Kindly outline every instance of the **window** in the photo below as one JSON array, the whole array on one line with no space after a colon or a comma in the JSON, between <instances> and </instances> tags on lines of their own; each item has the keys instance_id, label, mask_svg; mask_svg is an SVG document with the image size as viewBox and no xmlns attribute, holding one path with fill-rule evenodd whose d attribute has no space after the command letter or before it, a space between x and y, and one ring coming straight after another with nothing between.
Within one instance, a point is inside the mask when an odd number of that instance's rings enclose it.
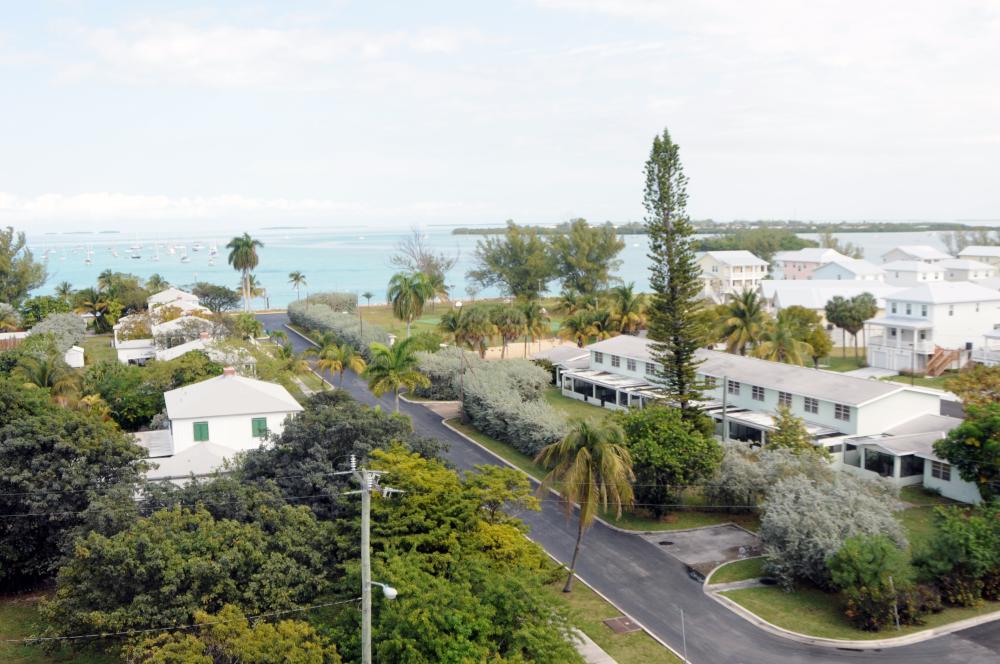
<instances>
[{"instance_id":1,"label":"window","mask_svg":"<svg viewBox=\"0 0 1000 664\"><path fill-rule=\"evenodd\" d=\"M804 397L804 410L809 413L815 414L818 413L818 400L814 398L808 397Z\"/></svg>"},{"instance_id":2,"label":"window","mask_svg":"<svg viewBox=\"0 0 1000 664\"><path fill-rule=\"evenodd\" d=\"M921 330L920 332L919 330L919 339L922 341L926 340L926 332L925 330Z\"/></svg>"},{"instance_id":3,"label":"window","mask_svg":"<svg viewBox=\"0 0 1000 664\"><path fill-rule=\"evenodd\" d=\"M632 371L636 371L636 360L629 358L628 358L626 362L626 364L627 370Z\"/></svg>"},{"instance_id":4,"label":"window","mask_svg":"<svg viewBox=\"0 0 1000 664\"><path fill-rule=\"evenodd\" d=\"M950 481L951 475L950 468L950 464L944 462L932 461L931 464L931 477L945 481Z\"/></svg>"},{"instance_id":5,"label":"window","mask_svg":"<svg viewBox=\"0 0 1000 664\"><path fill-rule=\"evenodd\" d=\"M906 315L911 315L912 313L912 308L911 303L907 303L906 306Z\"/></svg>"},{"instance_id":6,"label":"window","mask_svg":"<svg viewBox=\"0 0 1000 664\"><path fill-rule=\"evenodd\" d=\"M752 399L759 401L764 401L764 387L753 385L755 386L751 386L752 394Z\"/></svg>"},{"instance_id":7,"label":"window","mask_svg":"<svg viewBox=\"0 0 1000 664\"><path fill-rule=\"evenodd\" d=\"M926 304L922 304L921 307L921 316L923 317L927 317L928 309Z\"/></svg>"},{"instance_id":8,"label":"window","mask_svg":"<svg viewBox=\"0 0 1000 664\"><path fill-rule=\"evenodd\" d=\"M846 421L850 421L850 407L842 404L834 404L834 417L839 420Z\"/></svg>"},{"instance_id":9,"label":"window","mask_svg":"<svg viewBox=\"0 0 1000 664\"><path fill-rule=\"evenodd\" d=\"M714 390L717 385L715 376L707 376L707 374L704 378L704 383L705 389Z\"/></svg>"},{"instance_id":10,"label":"window","mask_svg":"<svg viewBox=\"0 0 1000 664\"><path fill-rule=\"evenodd\" d=\"M977 302L975 304L975 312L978 313L979 313L980 309L980 304L981 303Z\"/></svg>"},{"instance_id":11,"label":"window","mask_svg":"<svg viewBox=\"0 0 1000 664\"><path fill-rule=\"evenodd\" d=\"M948 315L951 316L955 315L954 314L954 305L949 305Z\"/></svg>"},{"instance_id":12,"label":"window","mask_svg":"<svg viewBox=\"0 0 1000 664\"><path fill-rule=\"evenodd\" d=\"M840 454L843 450L843 444L836 444L826 447L827 451L832 454Z\"/></svg>"},{"instance_id":13,"label":"window","mask_svg":"<svg viewBox=\"0 0 1000 664\"><path fill-rule=\"evenodd\" d=\"M257 438L262 438L267 436L268 430L266 417L252 418L252 437Z\"/></svg>"},{"instance_id":14,"label":"window","mask_svg":"<svg viewBox=\"0 0 1000 664\"><path fill-rule=\"evenodd\" d=\"M611 355L611 366L616 368L620 367L620 357L615 355Z\"/></svg>"},{"instance_id":15,"label":"window","mask_svg":"<svg viewBox=\"0 0 1000 664\"><path fill-rule=\"evenodd\" d=\"M896 328L890 328L889 327L890 337L894 337L893 338L897 336L897 332Z\"/></svg>"},{"instance_id":16,"label":"window","mask_svg":"<svg viewBox=\"0 0 1000 664\"><path fill-rule=\"evenodd\" d=\"M603 354L604 353L595 351L594 354L594 362L597 364L602 364L603 362Z\"/></svg>"},{"instance_id":17,"label":"window","mask_svg":"<svg viewBox=\"0 0 1000 664\"><path fill-rule=\"evenodd\" d=\"M209 440L209 433L208 422L195 422L193 426L194 442L203 442Z\"/></svg>"},{"instance_id":18,"label":"window","mask_svg":"<svg viewBox=\"0 0 1000 664\"><path fill-rule=\"evenodd\" d=\"M891 311L893 314L897 313L897 304L896 302L892 302L891 305Z\"/></svg>"},{"instance_id":19,"label":"window","mask_svg":"<svg viewBox=\"0 0 1000 664\"><path fill-rule=\"evenodd\" d=\"M740 384L741 383L729 380L727 384L727 390L729 394L738 396L740 393Z\"/></svg>"},{"instance_id":20,"label":"window","mask_svg":"<svg viewBox=\"0 0 1000 664\"><path fill-rule=\"evenodd\" d=\"M900 477L905 477L922 476L924 473L924 459L913 455L905 455L900 458Z\"/></svg>"},{"instance_id":21,"label":"window","mask_svg":"<svg viewBox=\"0 0 1000 664\"><path fill-rule=\"evenodd\" d=\"M645 375L655 375L656 371L655 363L646 362L645 365Z\"/></svg>"},{"instance_id":22,"label":"window","mask_svg":"<svg viewBox=\"0 0 1000 664\"><path fill-rule=\"evenodd\" d=\"M791 408L792 404L792 394L785 392L778 392L778 401L780 406Z\"/></svg>"}]
</instances>

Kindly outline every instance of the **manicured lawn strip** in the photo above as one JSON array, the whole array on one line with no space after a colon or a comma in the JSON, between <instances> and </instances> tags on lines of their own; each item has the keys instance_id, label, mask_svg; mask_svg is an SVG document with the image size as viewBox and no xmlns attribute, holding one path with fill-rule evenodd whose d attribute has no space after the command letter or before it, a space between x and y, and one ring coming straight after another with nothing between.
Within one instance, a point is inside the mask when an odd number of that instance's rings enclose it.
<instances>
[{"instance_id":1,"label":"manicured lawn strip","mask_svg":"<svg viewBox=\"0 0 1000 664\"><path fill-rule=\"evenodd\" d=\"M915 505L956 505L960 503L940 495L940 494L930 491L919 485L904 486L900 491L900 499L908 503Z\"/></svg>"},{"instance_id":2,"label":"manicured lawn strip","mask_svg":"<svg viewBox=\"0 0 1000 664\"><path fill-rule=\"evenodd\" d=\"M860 349L861 355L856 360L853 355L845 356L831 356L820 360L820 368L840 372L845 372L860 368L864 365L865 360L864 349Z\"/></svg>"},{"instance_id":3,"label":"manicured lawn strip","mask_svg":"<svg viewBox=\"0 0 1000 664\"><path fill-rule=\"evenodd\" d=\"M112 337L109 333L102 335L91 335L85 336L83 340L79 345L83 348L85 352L84 356L86 365L95 364L105 360L112 361L117 361L117 355L115 351L111 346Z\"/></svg>"},{"instance_id":4,"label":"manicured lawn strip","mask_svg":"<svg viewBox=\"0 0 1000 664\"><path fill-rule=\"evenodd\" d=\"M612 411L564 396L558 387L553 386L546 389L544 395L545 400L554 408L565 414L569 418L580 418L593 422L602 421L613 415Z\"/></svg>"},{"instance_id":5,"label":"manicured lawn strip","mask_svg":"<svg viewBox=\"0 0 1000 664\"><path fill-rule=\"evenodd\" d=\"M324 381L315 373L311 371L305 371L298 376L306 386L315 391L322 391L329 388ZM336 384L337 379L335 378L334 384Z\"/></svg>"},{"instance_id":6,"label":"manicured lawn strip","mask_svg":"<svg viewBox=\"0 0 1000 664\"><path fill-rule=\"evenodd\" d=\"M0 642L0 662L7 664L61 664L71 662L82 664L111 664L121 661L117 658L100 653L88 652L80 646L80 650L76 651L65 648L52 653L45 652L40 646L4 643ZM3 597L0 601L0 640L24 638L37 635L40 633L37 599Z\"/></svg>"},{"instance_id":7,"label":"manicured lawn strip","mask_svg":"<svg viewBox=\"0 0 1000 664\"><path fill-rule=\"evenodd\" d=\"M680 511L673 512L658 520L639 514L624 512L619 520L613 509L600 514L602 519L620 528L634 530L667 531L716 525L723 523L736 523L750 530L758 530L759 520L755 514L724 513L720 512ZM534 462L532 458L495 439L486 435L454 418L445 422L539 481L548 473L545 469Z\"/></svg>"},{"instance_id":8,"label":"manicured lawn strip","mask_svg":"<svg viewBox=\"0 0 1000 664\"><path fill-rule=\"evenodd\" d=\"M912 378L912 385L942 390L945 390L945 382L954 376L947 373L936 377L916 376ZM911 378L908 376L898 375L885 378L882 380L911 385Z\"/></svg>"},{"instance_id":9,"label":"manicured lawn strip","mask_svg":"<svg viewBox=\"0 0 1000 664\"><path fill-rule=\"evenodd\" d=\"M760 578L764 575L763 568L765 561L763 557L744 559L731 562L717 569L712 575L709 580L709 584L719 584Z\"/></svg>"},{"instance_id":10,"label":"manicured lawn strip","mask_svg":"<svg viewBox=\"0 0 1000 664\"><path fill-rule=\"evenodd\" d=\"M614 659L620 664L647 664L663 662L670 664L680 664L681 660L670 651L652 638L643 630L618 635L600 621L605 619L617 617L622 614L583 583L575 582L571 593L562 593L564 579L547 586L548 591L559 601L570 608L572 624L598 644Z\"/></svg>"},{"instance_id":11,"label":"manicured lawn strip","mask_svg":"<svg viewBox=\"0 0 1000 664\"><path fill-rule=\"evenodd\" d=\"M903 626L901 630L887 629L880 632L867 632L853 628L843 616L839 596L823 592L814 588L800 588L788 594L778 586L732 590L721 593L774 625L793 631L813 636L838 639L861 640L874 640L902 636L1000 610L1000 602L985 602L978 607L962 608L949 608L938 614L925 615L925 625Z\"/></svg>"}]
</instances>

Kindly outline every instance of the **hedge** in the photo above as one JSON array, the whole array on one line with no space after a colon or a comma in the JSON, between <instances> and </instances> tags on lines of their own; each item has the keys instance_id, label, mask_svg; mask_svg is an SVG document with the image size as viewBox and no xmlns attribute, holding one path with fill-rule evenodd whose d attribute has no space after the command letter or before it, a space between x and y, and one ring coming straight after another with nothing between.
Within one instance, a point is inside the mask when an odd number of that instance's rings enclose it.
<instances>
[{"instance_id":1,"label":"hedge","mask_svg":"<svg viewBox=\"0 0 1000 664\"><path fill-rule=\"evenodd\" d=\"M335 312L357 313L358 297L355 293L331 292L322 292L320 293L315 293L307 297L305 301L312 304L316 304L328 306Z\"/></svg>"},{"instance_id":2,"label":"hedge","mask_svg":"<svg viewBox=\"0 0 1000 664\"><path fill-rule=\"evenodd\" d=\"M334 335L340 343L346 343L368 358L370 344L374 342L388 344L389 339L388 332L380 326L370 323L364 323L363 328L356 315L336 311L328 305L312 301L312 295L309 299L290 303L287 309L289 318L293 324L306 329L324 333L328 332Z\"/></svg>"}]
</instances>

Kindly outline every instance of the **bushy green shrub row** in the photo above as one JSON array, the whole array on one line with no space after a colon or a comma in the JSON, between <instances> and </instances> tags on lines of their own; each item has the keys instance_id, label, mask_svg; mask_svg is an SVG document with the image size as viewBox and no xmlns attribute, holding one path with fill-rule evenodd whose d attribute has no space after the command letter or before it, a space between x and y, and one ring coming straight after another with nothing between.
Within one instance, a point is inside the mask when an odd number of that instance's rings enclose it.
<instances>
[{"instance_id":1,"label":"bushy green shrub row","mask_svg":"<svg viewBox=\"0 0 1000 664\"><path fill-rule=\"evenodd\" d=\"M546 402L541 395L549 383L549 373L527 360L508 360L499 362L484 362L482 366L465 372L462 386L464 394L463 409L475 428L488 435L508 443L525 454L534 455L543 447L564 438L567 429L565 417Z\"/></svg>"},{"instance_id":2,"label":"bushy green shrub row","mask_svg":"<svg viewBox=\"0 0 1000 664\"><path fill-rule=\"evenodd\" d=\"M426 387L419 387L414 391L420 397L438 400L460 400L461 377L467 370L485 370L486 361L481 359L478 354L454 346L450 346L437 352L428 352L422 351L417 353L419 371L429 378L430 384Z\"/></svg>"},{"instance_id":3,"label":"bushy green shrub row","mask_svg":"<svg viewBox=\"0 0 1000 664\"><path fill-rule=\"evenodd\" d=\"M388 344L389 337L386 329L371 323L361 323L356 315L338 311L327 304L310 301L311 299L292 303L288 307L288 315L291 322L297 326L322 333L330 333L336 337L340 343L346 343L368 358L370 344L374 342Z\"/></svg>"},{"instance_id":4,"label":"bushy green shrub row","mask_svg":"<svg viewBox=\"0 0 1000 664\"><path fill-rule=\"evenodd\" d=\"M330 307L333 311L343 313L357 313L358 297L355 293L333 292L322 292L310 295L304 300L308 303L324 305Z\"/></svg>"}]
</instances>

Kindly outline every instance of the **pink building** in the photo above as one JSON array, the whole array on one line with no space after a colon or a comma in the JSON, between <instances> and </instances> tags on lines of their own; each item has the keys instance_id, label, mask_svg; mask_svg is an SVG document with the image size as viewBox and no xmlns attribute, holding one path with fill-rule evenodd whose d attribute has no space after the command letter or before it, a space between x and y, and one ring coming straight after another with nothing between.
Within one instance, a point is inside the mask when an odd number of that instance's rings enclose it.
<instances>
[{"instance_id":1,"label":"pink building","mask_svg":"<svg viewBox=\"0 0 1000 664\"><path fill-rule=\"evenodd\" d=\"M819 267L837 260L850 260L848 257L833 249L825 248L805 248L800 250L779 252L775 254L772 264L775 279L794 280L805 280L812 279L813 271Z\"/></svg>"}]
</instances>

